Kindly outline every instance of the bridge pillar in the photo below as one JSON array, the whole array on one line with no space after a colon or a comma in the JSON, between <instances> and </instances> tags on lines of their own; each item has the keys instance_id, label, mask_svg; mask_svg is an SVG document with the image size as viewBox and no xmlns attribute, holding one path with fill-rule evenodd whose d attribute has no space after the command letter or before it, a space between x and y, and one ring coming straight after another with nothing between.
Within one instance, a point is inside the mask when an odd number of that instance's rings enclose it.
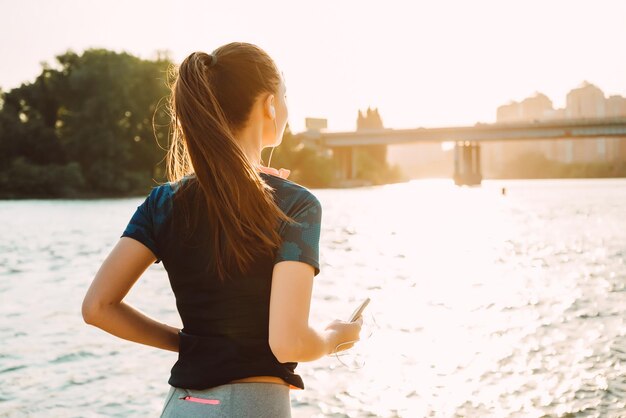
<instances>
[{"instance_id":1,"label":"bridge pillar","mask_svg":"<svg viewBox=\"0 0 626 418\"><path fill-rule=\"evenodd\" d=\"M355 147L332 147L333 157L337 167L337 176L339 180L350 180L356 178L356 167L354 155L355 153Z\"/></svg>"},{"instance_id":2,"label":"bridge pillar","mask_svg":"<svg viewBox=\"0 0 626 418\"><path fill-rule=\"evenodd\" d=\"M467 142L456 142L454 150L454 173L453 177L456 185L481 185L482 177L480 162L480 145L477 143Z\"/></svg>"},{"instance_id":3,"label":"bridge pillar","mask_svg":"<svg viewBox=\"0 0 626 418\"><path fill-rule=\"evenodd\" d=\"M349 165L348 171L349 175L348 179L355 179L356 177L356 163L355 154L356 148L352 146L347 150Z\"/></svg>"}]
</instances>

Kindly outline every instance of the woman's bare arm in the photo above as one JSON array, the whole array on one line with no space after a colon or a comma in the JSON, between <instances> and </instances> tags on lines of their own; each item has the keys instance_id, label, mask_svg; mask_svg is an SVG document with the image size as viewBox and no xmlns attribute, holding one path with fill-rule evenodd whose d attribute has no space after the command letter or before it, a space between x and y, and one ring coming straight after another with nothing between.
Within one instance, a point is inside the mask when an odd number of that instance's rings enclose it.
<instances>
[{"instance_id":1,"label":"woman's bare arm","mask_svg":"<svg viewBox=\"0 0 626 418\"><path fill-rule=\"evenodd\" d=\"M82 305L82 315L86 323L93 325L123 339L171 351L178 352L179 342L178 329L152 319L140 311L124 302L123 299L142 274L157 258L148 248L138 241L128 237L122 237L104 261L94 279L84 298Z\"/></svg>"},{"instance_id":2,"label":"woman's bare arm","mask_svg":"<svg viewBox=\"0 0 626 418\"><path fill-rule=\"evenodd\" d=\"M332 342L328 333L320 333L310 327L308 323L314 273L313 267L305 263L294 261L282 261L274 265L270 301L269 344L275 356L280 362L301 361L312 361L330 353Z\"/></svg>"}]
</instances>

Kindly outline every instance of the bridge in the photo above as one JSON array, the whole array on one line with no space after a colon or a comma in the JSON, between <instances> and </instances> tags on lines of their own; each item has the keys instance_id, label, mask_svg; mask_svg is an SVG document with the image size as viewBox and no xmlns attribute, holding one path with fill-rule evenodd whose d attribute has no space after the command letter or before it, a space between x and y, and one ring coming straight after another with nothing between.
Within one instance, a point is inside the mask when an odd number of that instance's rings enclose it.
<instances>
[{"instance_id":1,"label":"bridge","mask_svg":"<svg viewBox=\"0 0 626 418\"><path fill-rule=\"evenodd\" d=\"M349 132L323 132L319 130L310 130L297 134L323 148L331 149L339 168L340 180L350 180L355 178L354 150L358 147L382 147L386 150L386 145L413 143L454 142L454 180L457 185L477 185L482 181L480 158L480 142L499 141L566 140L615 137L626 138L626 117L618 118L570 119L516 123L504 123L486 124L478 123L474 126L458 127L402 129L367 129Z\"/></svg>"}]
</instances>

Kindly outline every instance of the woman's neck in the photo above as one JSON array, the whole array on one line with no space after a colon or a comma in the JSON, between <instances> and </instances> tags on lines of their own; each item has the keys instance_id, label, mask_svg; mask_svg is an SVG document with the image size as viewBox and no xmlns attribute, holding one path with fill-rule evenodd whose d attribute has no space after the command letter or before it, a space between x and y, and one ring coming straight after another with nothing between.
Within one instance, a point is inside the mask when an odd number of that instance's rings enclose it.
<instances>
[{"instance_id":1,"label":"woman's neck","mask_svg":"<svg viewBox=\"0 0 626 418\"><path fill-rule=\"evenodd\" d=\"M247 129L242 131L235 136L248 159L256 171L259 171L261 166L262 136L262 127L254 128L254 124Z\"/></svg>"}]
</instances>

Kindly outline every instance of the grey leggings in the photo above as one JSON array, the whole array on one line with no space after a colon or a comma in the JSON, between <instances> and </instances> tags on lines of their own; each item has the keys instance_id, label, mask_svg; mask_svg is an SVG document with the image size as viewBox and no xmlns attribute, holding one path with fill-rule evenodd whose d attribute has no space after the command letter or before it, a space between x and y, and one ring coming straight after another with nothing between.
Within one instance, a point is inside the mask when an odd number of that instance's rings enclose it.
<instances>
[{"instance_id":1,"label":"grey leggings","mask_svg":"<svg viewBox=\"0 0 626 418\"><path fill-rule=\"evenodd\" d=\"M237 383L230 383L202 390L181 388L170 386L160 418L217 417L291 418L290 390L288 386L282 384L266 382L239 382Z\"/></svg>"}]
</instances>

